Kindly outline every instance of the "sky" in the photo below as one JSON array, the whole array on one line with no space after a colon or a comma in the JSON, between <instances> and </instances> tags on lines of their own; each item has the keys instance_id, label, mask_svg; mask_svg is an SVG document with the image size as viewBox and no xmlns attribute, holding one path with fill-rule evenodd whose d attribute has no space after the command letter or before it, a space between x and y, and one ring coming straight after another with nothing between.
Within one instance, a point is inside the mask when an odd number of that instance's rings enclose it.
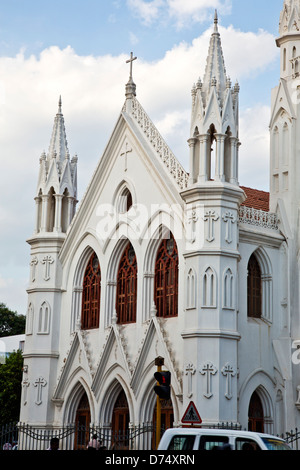
<instances>
[{"instance_id":1,"label":"sky","mask_svg":"<svg viewBox=\"0 0 300 470\"><path fill-rule=\"evenodd\" d=\"M112 132L125 100L125 86L129 76L129 68L126 62L132 52L138 57L133 70L138 99L178 159L188 172L188 144L192 86L204 73L215 8L218 12L223 50L227 72L233 83L238 79L240 86L240 185L269 191L269 131L271 89L278 85L279 77L279 51L275 44L283 0L50 0L0 0L0 292L0 301L19 314L27 314L27 287L29 275L30 247L25 241L33 234L35 219L35 198L40 155L48 150L59 98L61 94L70 155L78 154L78 191L81 199Z\"/></svg>"}]
</instances>

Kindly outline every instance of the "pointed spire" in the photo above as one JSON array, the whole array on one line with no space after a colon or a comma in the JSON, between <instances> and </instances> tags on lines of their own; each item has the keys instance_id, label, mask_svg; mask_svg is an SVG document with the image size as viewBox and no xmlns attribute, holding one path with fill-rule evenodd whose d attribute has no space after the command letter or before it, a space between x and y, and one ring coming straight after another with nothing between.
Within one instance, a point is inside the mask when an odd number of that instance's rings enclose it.
<instances>
[{"instance_id":1,"label":"pointed spire","mask_svg":"<svg viewBox=\"0 0 300 470\"><path fill-rule=\"evenodd\" d=\"M208 55L203 83L203 88L206 92L210 91L211 87L216 85L219 92L222 92L226 90L227 77L222 48L220 34L218 28L218 15L216 9L214 19L214 30L210 40L209 52Z\"/></svg>"},{"instance_id":2,"label":"pointed spire","mask_svg":"<svg viewBox=\"0 0 300 470\"><path fill-rule=\"evenodd\" d=\"M69 155L68 145L66 136L64 118L62 112L62 100L60 95L58 106L58 111L55 117L53 129L49 149L48 158L50 159L55 156L58 162L62 163L66 157L67 159Z\"/></svg>"},{"instance_id":3,"label":"pointed spire","mask_svg":"<svg viewBox=\"0 0 300 470\"><path fill-rule=\"evenodd\" d=\"M190 170L189 185L205 183L209 181L223 182L238 185L237 162L238 158L239 130L239 85L237 84L232 88L231 79L227 76L218 25L218 14L215 10L213 31L210 40L208 57L203 82L199 80L192 90L192 107L189 145L190 151ZM214 139L216 142L215 167L212 166L212 150ZM230 161L231 165L224 164Z\"/></svg>"}]
</instances>

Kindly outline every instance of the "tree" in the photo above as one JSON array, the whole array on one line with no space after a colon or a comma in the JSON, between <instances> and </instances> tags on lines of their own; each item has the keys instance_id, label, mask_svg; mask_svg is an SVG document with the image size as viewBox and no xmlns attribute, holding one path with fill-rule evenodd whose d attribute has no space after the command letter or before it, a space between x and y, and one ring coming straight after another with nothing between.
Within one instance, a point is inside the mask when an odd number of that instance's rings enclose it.
<instances>
[{"instance_id":1,"label":"tree","mask_svg":"<svg viewBox=\"0 0 300 470\"><path fill-rule=\"evenodd\" d=\"M21 390L23 359L22 352L19 350L16 352L11 353L3 364L0 364L0 426L14 422L18 422L20 412Z\"/></svg>"},{"instance_id":2,"label":"tree","mask_svg":"<svg viewBox=\"0 0 300 470\"><path fill-rule=\"evenodd\" d=\"M26 317L23 315L19 315L15 312L11 311L4 303L0 303L0 337L3 337L17 335L25 333L25 327Z\"/></svg>"}]
</instances>

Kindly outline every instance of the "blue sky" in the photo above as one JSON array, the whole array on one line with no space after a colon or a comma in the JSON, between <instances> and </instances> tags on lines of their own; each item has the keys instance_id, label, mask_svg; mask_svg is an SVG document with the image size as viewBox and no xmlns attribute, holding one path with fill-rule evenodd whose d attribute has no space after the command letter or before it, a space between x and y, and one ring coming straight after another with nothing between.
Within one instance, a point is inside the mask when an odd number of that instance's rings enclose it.
<instances>
[{"instance_id":1,"label":"blue sky","mask_svg":"<svg viewBox=\"0 0 300 470\"><path fill-rule=\"evenodd\" d=\"M206 21L200 22L187 21L184 27L177 28L176 18L167 18L166 8L161 7L162 17L154 18L150 23L146 23L136 11L136 7L130 7L126 0L53 0L49 2L42 0L0 0L0 11L1 55L8 54L16 54L22 47L26 47L28 53L38 53L43 49L52 45L57 45L62 48L71 44L78 54L89 54L100 55L110 53L114 55L127 52L131 47L131 34L135 35L139 42L135 45L136 53L150 60L155 60L162 56L166 50L182 40L190 41L208 25L212 18L214 8L210 8L205 14ZM277 33L279 14L282 4L282 0L233 0L227 3L232 7L223 8L219 10L222 15L221 21L224 26L233 25L242 29L254 31L262 28ZM151 5L151 1L145 2ZM218 2L206 2L212 4Z\"/></svg>"},{"instance_id":2,"label":"blue sky","mask_svg":"<svg viewBox=\"0 0 300 470\"><path fill-rule=\"evenodd\" d=\"M134 78L137 85L137 97L177 157L188 171L188 136L192 85L204 72L215 6L218 8L220 30L227 70L233 82L238 79L241 87L240 98L240 124L241 130L240 181L242 185L268 190L269 186L268 166L269 152L268 123L270 115L271 89L279 83L279 52L275 44L283 0L51 0L0 0L0 168L2 179L0 190L0 300L19 313L25 313L27 304L26 289L29 272L29 248L25 241L33 232L35 209L34 201L40 154L48 148L59 96L62 95L68 141L71 155L78 154L79 198L83 195L98 161L109 138L125 98L124 94L129 72L126 60L132 50L139 59L134 65Z\"/></svg>"},{"instance_id":3,"label":"blue sky","mask_svg":"<svg viewBox=\"0 0 300 470\"><path fill-rule=\"evenodd\" d=\"M133 49L138 57L147 61L154 61L163 57L165 53L175 45L185 41L189 43L211 24L215 5L221 4L219 10L220 24L225 27L232 25L244 31L257 31L261 28L276 35L278 30L279 13L284 0L224 0L216 1L212 0L205 2L214 6L203 10L200 21L193 21L191 14L179 28L177 16L171 16L167 6L167 0L145 0L144 3L149 5L157 3L162 5L158 8L158 15L147 21L139 13L134 0L54 0L48 2L41 0L0 0L0 56L14 56L22 49L26 57L32 54L37 56L46 48L55 45L63 49L70 45L78 55L88 55L99 56L109 54L116 56L129 53ZM250 104L254 99L268 103L267 91L276 84L276 67L273 66L269 74L261 75L260 87L256 87L255 95L245 87L243 96ZM198 0L190 1L196 4ZM183 4L188 2L180 0ZM201 0L198 3L205 3Z\"/></svg>"}]
</instances>

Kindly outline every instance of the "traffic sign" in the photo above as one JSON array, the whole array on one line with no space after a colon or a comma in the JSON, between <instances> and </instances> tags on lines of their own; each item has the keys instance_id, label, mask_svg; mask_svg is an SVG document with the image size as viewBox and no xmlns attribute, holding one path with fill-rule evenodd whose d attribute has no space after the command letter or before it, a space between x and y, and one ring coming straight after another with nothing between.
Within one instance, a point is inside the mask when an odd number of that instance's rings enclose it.
<instances>
[{"instance_id":1,"label":"traffic sign","mask_svg":"<svg viewBox=\"0 0 300 470\"><path fill-rule=\"evenodd\" d=\"M190 403L182 419L182 423L185 424L201 424L202 422L202 420L196 407L194 403L195 402L190 402Z\"/></svg>"}]
</instances>

